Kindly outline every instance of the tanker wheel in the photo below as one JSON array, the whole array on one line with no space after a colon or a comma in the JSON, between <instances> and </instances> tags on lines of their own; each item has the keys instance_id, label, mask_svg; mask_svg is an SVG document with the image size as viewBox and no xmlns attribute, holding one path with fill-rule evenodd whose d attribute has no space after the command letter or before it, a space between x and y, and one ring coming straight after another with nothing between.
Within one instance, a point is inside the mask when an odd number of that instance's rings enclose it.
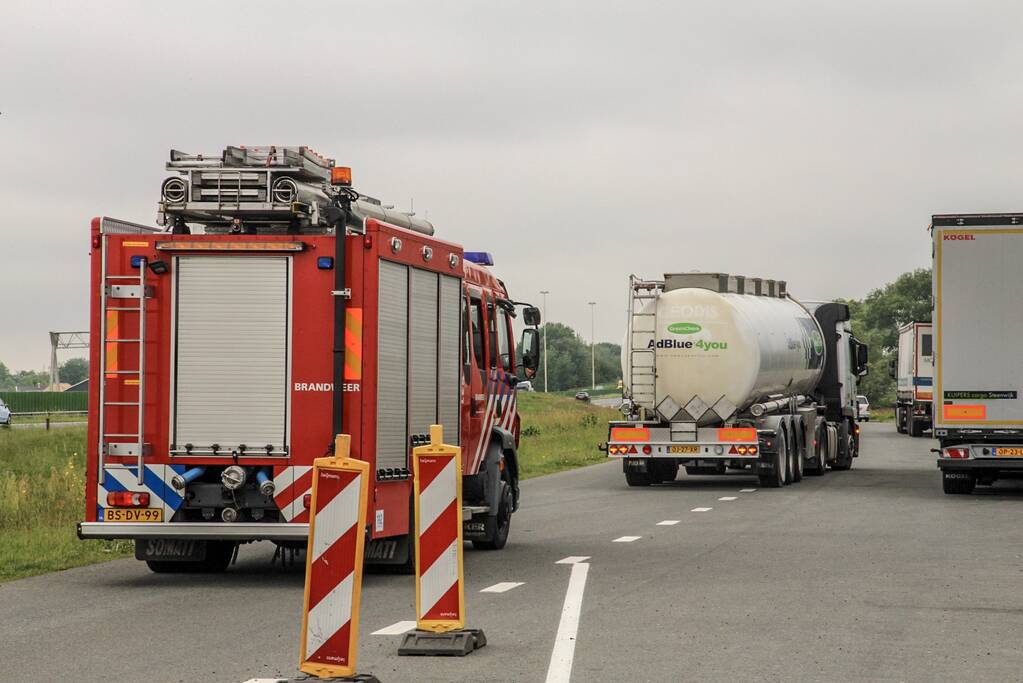
<instances>
[{"instance_id":1,"label":"tanker wheel","mask_svg":"<svg viewBox=\"0 0 1023 683\"><path fill-rule=\"evenodd\" d=\"M671 460L669 461L651 461L654 465L654 475L653 480L657 483L661 483L672 482L677 478L679 466L676 461Z\"/></svg>"},{"instance_id":2,"label":"tanker wheel","mask_svg":"<svg viewBox=\"0 0 1023 683\"><path fill-rule=\"evenodd\" d=\"M853 461L852 450L852 440L848 421L842 421L839 431L838 440L838 452L832 464L832 469L842 471L851 469Z\"/></svg>"},{"instance_id":3,"label":"tanker wheel","mask_svg":"<svg viewBox=\"0 0 1023 683\"><path fill-rule=\"evenodd\" d=\"M793 438L793 447L791 451L793 465L792 478L792 482L795 483L802 480L804 472L804 464L803 455L805 449L799 447L798 439Z\"/></svg>"},{"instance_id":4,"label":"tanker wheel","mask_svg":"<svg viewBox=\"0 0 1023 683\"><path fill-rule=\"evenodd\" d=\"M786 430L785 436L786 451L784 461L785 472L784 485L788 485L794 483L794 453L797 449L796 444L791 442L795 441L789 438L789 434Z\"/></svg>"},{"instance_id":5,"label":"tanker wheel","mask_svg":"<svg viewBox=\"0 0 1023 683\"><path fill-rule=\"evenodd\" d=\"M644 487L649 486L655 481L650 471L650 466L648 462L646 471L639 471L633 468L629 467L629 463L626 459L623 463L623 469L628 486L633 487Z\"/></svg>"},{"instance_id":6,"label":"tanker wheel","mask_svg":"<svg viewBox=\"0 0 1023 683\"><path fill-rule=\"evenodd\" d=\"M776 441L776 447L775 452L771 455L772 469L767 472L763 472L758 475L760 486L767 488L780 488L786 484L787 456L788 449L784 432L779 431Z\"/></svg>"},{"instance_id":7,"label":"tanker wheel","mask_svg":"<svg viewBox=\"0 0 1023 683\"><path fill-rule=\"evenodd\" d=\"M826 433L821 434L827 430L818 430L815 440L814 451L815 456L812 462L812 467L806 471L806 474L814 476L822 476L826 471L826 464L827 458L825 454Z\"/></svg>"}]
</instances>

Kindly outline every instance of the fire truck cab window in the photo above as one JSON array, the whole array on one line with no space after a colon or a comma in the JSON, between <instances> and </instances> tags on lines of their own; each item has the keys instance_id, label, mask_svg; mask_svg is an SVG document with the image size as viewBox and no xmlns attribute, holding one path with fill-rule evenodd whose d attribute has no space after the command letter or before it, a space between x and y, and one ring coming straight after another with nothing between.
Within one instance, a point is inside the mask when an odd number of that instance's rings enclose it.
<instances>
[{"instance_id":1,"label":"fire truck cab window","mask_svg":"<svg viewBox=\"0 0 1023 683\"><path fill-rule=\"evenodd\" d=\"M493 369L498 367L497 362L497 343L496 320L496 308L492 302L488 302L487 306L489 338L489 367Z\"/></svg>"},{"instance_id":2,"label":"fire truck cab window","mask_svg":"<svg viewBox=\"0 0 1023 683\"><path fill-rule=\"evenodd\" d=\"M509 321L507 312L502 308L498 308L496 321L497 329L498 351L501 369L511 372L512 368L512 363L509 342Z\"/></svg>"},{"instance_id":3,"label":"fire truck cab window","mask_svg":"<svg viewBox=\"0 0 1023 683\"><path fill-rule=\"evenodd\" d=\"M471 343L472 353L477 366L481 371L485 367L484 354L484 326L482 301L478 298L470 298L469 314L471 333L471 340L466 340Z\"/></svg>"}]
</instances>

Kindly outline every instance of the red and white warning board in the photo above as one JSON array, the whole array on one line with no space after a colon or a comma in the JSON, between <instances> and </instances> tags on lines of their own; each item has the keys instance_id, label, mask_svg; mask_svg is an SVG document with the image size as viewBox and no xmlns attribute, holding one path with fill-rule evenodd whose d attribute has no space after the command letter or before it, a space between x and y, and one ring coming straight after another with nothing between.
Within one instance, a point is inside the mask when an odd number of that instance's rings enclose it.
<instances>
[{"instance_id":1,"label":"red and white warning board","mask_svg":"<svg viewBox=\"0 0 1023 683\"><path fill-rule=\"evenodd\" d=\"M424 631L443 632L459 630L464 627L464 604L461 491L461 451L459 447L443 444L442 426L432 425L431 430L431 444L413 449L413 454L416 537L416 604L417 628Z\"/></svg>"},{"instance_id":2,"label":"red and white warning board","mask_svg":"<svg viewBox=\"0 0 1023 683\"><path fill-rule=\"evenodd\" d=\"M345 677L355 675L359 609L365 537L368 484L368 463L349 458L350 440L349 435L337 435L335 442L335 457L315 459L313 467L313 484L310 514L301 645L300 670L320 677Z\"/></svg>"}]
</instances>

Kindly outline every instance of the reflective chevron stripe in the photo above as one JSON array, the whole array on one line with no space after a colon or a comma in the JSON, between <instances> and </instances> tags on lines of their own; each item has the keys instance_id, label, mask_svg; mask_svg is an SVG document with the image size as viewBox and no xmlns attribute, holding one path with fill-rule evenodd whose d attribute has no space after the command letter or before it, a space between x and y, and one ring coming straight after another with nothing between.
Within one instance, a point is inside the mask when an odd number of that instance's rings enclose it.
<instances>
[{"instance_id":1,"label":"reflective chevron stripe","mask_svg":"<svg viewBox=\"0 0 1023 683\"><path fill-rule=\"evenodd\" d=\"M149 508L163 508L163 519L168 522L183 502L183 498L171 485L171 479L185 470L185 466L171 465L144 465L143 483L138 485L137 466L108 465L104 469L103 478L97 488L97 520L104 521L107 504L107 493L112 492L130 491L135 492L147 492L150 496Z\"/></svg>"}]
</instances>

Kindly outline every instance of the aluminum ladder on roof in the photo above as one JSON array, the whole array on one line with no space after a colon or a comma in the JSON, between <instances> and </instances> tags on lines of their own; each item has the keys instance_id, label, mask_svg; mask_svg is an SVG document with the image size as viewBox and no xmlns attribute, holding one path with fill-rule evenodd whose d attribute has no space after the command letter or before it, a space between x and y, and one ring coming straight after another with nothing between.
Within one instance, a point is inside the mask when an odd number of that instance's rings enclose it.
<instances>
[{"instance_id":1,"label":"aluminum ladder on roof","mask_svg":"<svg viewBox=\"0 0 1023 683\"><path fill-rule=\"evenodd\" d=\"M655 312L645 313L641 310L646 303L659 297L664 285L663 281L646 281L630 274L627 342L629 346L628 355L629 387L630 397L633 403L653 409L656 403L656 349L649 346L649 339L656 339L656 316Z\"/></svg>"},{"instance_id":2,"label":"aluminum ladder on roof","mask_svg":"<svg viewBox=\"0 0 1023 683\"><path fill-rule=\"evenodd\" d=\"M139 259L137 275L131 274L112 275L107 272L107 248L104 238L101 261L101 329L100 342L104 346L100 352L98 433L99 437L99 460L98 475L102 481L106 456L136 456L137 482L142 485L144 477L144 419L145 375L142 371L145 367L145 345L147 288L145 282L148 263L144 256ZM120 411L134 408L137 412L136 432L112 433L106 431L108 407ZM134 378L137 389L137 399L133 401L108 401L107 381L124 377ZM123 312L137 313L138 321L136 337L124 336L121 326L117 324L117 337L109 337L112 332L108 327L108 312L120 317ZM119 357L121 345L136 346L138 350L138 367L134 369L121 369L117 363L114 368L108 367L108 357L112 352ZM133 300L137 301L137 305L123 305ZM134 441L124 441L119 439L134 439Z\"/></svg>"}]
</instances>

